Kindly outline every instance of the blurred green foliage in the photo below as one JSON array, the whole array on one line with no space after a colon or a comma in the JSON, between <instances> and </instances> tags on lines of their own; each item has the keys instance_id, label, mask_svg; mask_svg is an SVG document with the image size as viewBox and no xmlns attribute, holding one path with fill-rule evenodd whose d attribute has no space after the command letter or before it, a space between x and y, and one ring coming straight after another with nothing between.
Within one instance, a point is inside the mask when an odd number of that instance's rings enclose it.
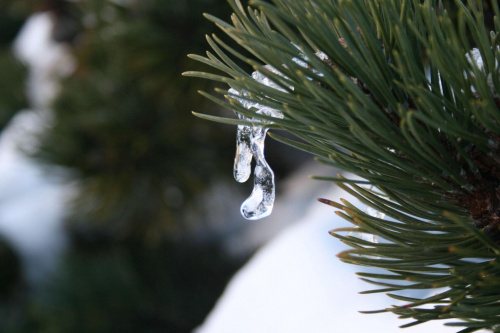
<instances>
[{"instance_id":1,"label":"blurred green foliage","mask_svg":"<svg viewBox=\"0 0 500 333\"><path fill-rule=\"evenodd\" d=\"M125 7L109 1L82 1L75 3L75 8L67 9L68 14L59 28L81 26L80 30L71 42L78 66L75 72L63 81L61 94L54 102L55 121L51 129L42 135L38 158L46 163L70 168L81 189L79 197L75 201L73 219L74 223L92 223L108 229L119 237L138 237L167 234L182 227L182 212L199 191L205 188L216 175L228 175L233 152L233 134L229 127L227 132L194 118L190 112L195 105L205 109L207 104L196 91L207 88L206 83L189 80L180 75L185 68L186 54L201 50L204 42L201 32L210 29L202 16L202 10L222 14L227 10L223 0L193 1L152 0L132 2ZM177 193L172 199L167 193ZM79 21L68 24L71 19Z\"/></svg>"},{"instance_id":2,"label":"blurred green foliage","mask_svg":"<svg viewBox=\"0 0 500 333\"><path fill-rule=\"evenodd\" d=\"M15 113L22 109L27 107L27 101L24 92L26 73L25 67L16 59L11 49L0 44L0 72L2 77L9 78L6 80L0 80L0 131L4 128Z\"/></svg>"},{"instance_id":3,"label":"blurred green foliage","mask_svg":"<svg viewBox=\"0 0 500 333\"><path fill-rule=\"evenodd\" d=\"M0 131L6 126L8 122L13 116L19 110L27 107L27 101L24 92L26 73L26 69L15 57L10 47L11 42L15 37L23 22L23 18L21 14L13 15L5 9L6 4L0 3L0 95Z\"/></svg>"},{"instance_id":4,"label":"blurred green foliage","mask_svg":"<svg viewBox=\"0 0 500 333\"><path fill-rule=\"evenodd\" d=\"M11 282L19 280L19 276L10 279L0 291L0 331L9 333L20 332L26 333L37 332L44 333L89 332L191 332L201 321L211 309L231 275L243 263L223 254L216 244L208 245L195 244L189 241L164 242L155 246L145 247L142 242L98 243L80 243L86 240L79 239L76 248L65 255L59 269L52 274L42 288L38 288L34 293L28 293L26 289L13 286ZM9 267L19 267L3 261ZM20 274L20 270L9 273ZM0 253L3 258L3 244Z\"/></svg>"},{"instance_id":5,"label":"blurred green foliage","mask_svg":"<svg viewBox=\"0 0 500 333\"><path fill-rule=\"evenodd\" d=\"M140 243L129 242L96 247L89 244L85 245L86 250L71 253L64 258L64 271L51 279L48 286L38 298L35 307L34 321L39 332L55 333L79 332L190 332L212 307L216 296L221 293L225 282L240 263L224 256L216 246L198 246L188 242L167 242L155 247L145 247Z\"/></svg>"},{"instance_id":6,"label":"blurred green foliage","mask_svg":"<svg viewBox=\"0 0 500 333\"><path fill-rule=\"evenodd\" d=\"M19 259L17 255L8 242L6 242L1 236L0 241L0 265L7 269L3 271L0 275L0 309L2 303L11 299L14 295L19 284L22 279L21 264Z\"/></svg>"}]
</instances>

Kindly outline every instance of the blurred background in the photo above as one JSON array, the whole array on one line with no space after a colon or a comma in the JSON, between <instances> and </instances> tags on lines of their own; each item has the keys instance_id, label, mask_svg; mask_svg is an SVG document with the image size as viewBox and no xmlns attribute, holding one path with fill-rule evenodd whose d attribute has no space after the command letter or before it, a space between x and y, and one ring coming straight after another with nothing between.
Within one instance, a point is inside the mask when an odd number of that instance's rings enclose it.
<instances>
[{"instance_id":1,"label":"blurred background","mask_svg":"<svg viewBox=\"0 0 500 333\"><path fill-rule=\"evenodd\" d=\"M239 205L251 191L252 184L238 184L231 179L236 128L199 120L190 111L229 115L197 94L198 90L213 90L209 82L181 77L183 71L205 69L185 56L190 53L203 54L208 46L203 36L217 29L201 15L206 12L228 20L230 13L226 0L2 0L0 7L0 332L189 332L203 321L232 275L260 245L279 230L282 220L273 224L246 221L239 215ZM307 157L270 141L267 146L268 160L276 172L278 183L304 162Z\"/></svg>"}]
</instances>

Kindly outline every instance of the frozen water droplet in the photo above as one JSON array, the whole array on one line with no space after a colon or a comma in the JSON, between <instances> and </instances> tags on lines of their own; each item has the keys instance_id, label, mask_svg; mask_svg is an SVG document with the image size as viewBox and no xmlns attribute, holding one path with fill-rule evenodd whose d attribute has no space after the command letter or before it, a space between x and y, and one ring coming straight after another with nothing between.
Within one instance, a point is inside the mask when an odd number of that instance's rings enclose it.
<instances>
[{"instance_id":1,"label":"frozen water droplet","mask_svg":"<svg viewBox=\"0 0 500 333\"><path fill-rule=\"evenodd\" d=\"M236 147L236 153L234 163L233 172L235 180L239 182L243 182L247 181L251 173L251 168L252 154L250 146L251 142L252 131L250 126L239 125L237 126ZM241 98L235 98L247 109L250 103L246 100ZM228 92L232 95L241 96L237 90L231 88ZM245 119L245 117L235 112L237 116L241 119Z\"/></svg>"},{"instance_id":2,"label":"frozen water droplet","mask_svg":"<svg viewBox=\"0 0 500 333\"><path fill-rule=\"evenodd\" d=\"M348 234L349 235L365 241L366 241L370 243L375 244L379 243L377 235L372 235L374 234L363 232L353 231ZM381 212L380 212L373 208L368 206L366 206L364 210L365 213L376 218L384 219L385 218L385 214ZM367 258L379 259L380 257L379 256L367 255L363 255ZM366 248L373 248L373 246L367 246L365 245ZM359 227L356 228L359 229Z\"/></svg>"},{"instance_id":3,"label":"frozen water droplet","mask_svg":"<svg viewBox=\"0 0 500 333\"><path fill-rule=\"evenodd\" d=\"M241 212L244 217L251 220L259 219L267 216L271 214L275 197L274 173L265 159L264 152L264 148L265 138L268 130L265 126L265 122L254 120L254 122L263 124L263 126L256 125L252 126L244 125L239 125L237 132L237 145L234 169L234 174L236 181L243 182L249 178L251 171L251 160L255 157L256 165L254 171L254 188L249 198L241 205ZM263 107L256 112L277 118L281 118L284 116L279 111L271 108ZM248 119L241 115L237 115L242 119Z\"/></svg>"},{"instance_id":4,"label":"frozen water droplet","mask_svg":"<svg viewBox=\"0 0 500 333\"><path fill-rule=\"evenodd\" d=\"M281 91L286 91L270 79L263 73L259 71L254 71L252 74L252 78L256 81L261 83L267 86L275 89ZM274 67L269 65L264 65L263 69L272 73L275 74L285 77L284 75L275 68Z\"/></svg>"},{"instance_id":5,"label":"frozen water droplet","mask_svg":"<svg viewBox=\"0 0 500 333\"><path fill-rule=\"evenodd\" d=\"M251 173L251 165L252 155L250 146L251 144L251 131L249 126L238 125L237 131L236 154L235 158L233 171L235 180L239 182L243 182L247 181Z\"/></svg>"},{"instance_id":6,"label":"frozen water droplet","mask_svg":"<svg viewBox=\"0 0 500 333\"><path fill-rule=\"evenodd\" d=\"M234 165L234 176L237 181L244 182L248 179L251 173L251 160L255 157L256 165L254 171L254 187L250 197L245 200L241 207L241 213L247 219L254 220L262 218L271 214L274 203L275 195L274 173L265 159L264 152L264 147L265 139L268 129L266 125L270 123L254 119L250 119L240 114L237 114L240 119L245 120L253 120L255 125L251 126L247 125L238 125L237 131L236 148L236 153ZM236 98L246 109L257 108L256 113L278 118L283 118L283 114L278 110L271 108L262 106L257 103L251 103L243 99ZM283 90L260 72L253 72L252 77L256 80L273 88ZM239 92L230 88L229 93L235 96L249 96L246 91ZM271 65L267 69L272 70Z\"/></svg>"},{"instance_id":7,"label":"frozen water droplet","mask_svg":"<svg viewBox=\"0 0 500 333\"><path fill-rule=\"evenodd\" d=\"M259 126L255 126L252 131L251 150L256 161L256 165L254 171L254 188L249 198L245 200L241 207L241 212L244 217L251 220L259 219L267 216L271 214L274 202L275 196L274 174L264 157L264 141L267 133L267 129Z\"/></svg>"},{"instance_id":8,"label":"frozen water droplet","mask_svg":"<svg viewBox=\"0 0 500 333\"><path fill-rule=\"evenodd\" d=\"M364 211L367 214L371 216L376 218L383 219L385 218L385 213L379 211L371 207L367 206Z\"/></svg>"},{"instance_id":9,"label":"frozen water droplet","mask_svg":"<svg viewBox=\"0 0 500 333\"><path fill-rule=\"evenodd\" d=\"M244 217L251 220L259 219L270 215L273 207L275 195L274 174L264 157L264 147L265 139L268 129L262 126L255 125L251 127L246 125L239 125L237 136L237 148L234 167L234 174L236 181L243 182L249 178L251 171L251 164L252 157L255 158L256 164L254 171L254 186L251 196L241 205L241 212ZM282 115L271 111L273 109L264 108L258 111L271 116L276 115ZM245 119L241 114L240 119Z\"/></svg>"},{"instance_id":10,"label":"frozen water droplet","mask_svg":"<svg viewBox=\"0 0 500 333\"><path fill-rule=\"evenodd\" d=\"M353 232L349 233L350 236L354 236L363 240L373 243L378 243L378 239L377 235L369 234L371 233L357 232ZM364 210L365 213L371 216L376 218L383 219L385 218L385 214L381 212L380 212L373 208L368 206L366 206Z\"/></svg>"},{"instance_id":11,"label":"frozen water droplet","mask_svg":"<svg viewBox=\"0 0 500 333\"><path fill-rule=\"evenodd\" d=\"M375 235L368 233L355 231L353 231L348 234L350 236L352 236L358 238L371 243L378 243L377 235L376 237Z\"/></svg>"},{"instance_id":12,"label":"frozen water droplet","mask_svg":"<svg viewBox=\"0 0 500 333\"><path fill-rule=\"evenodd\" d=\"M254 126L244 125L239 125L237 129L236 150L236 154L234 164L234 178L239 182L245 182L250 177L251 171L251 164L252 158L255 158L256 163L254 171L254 187L252 193L243 203L241 207L241 213L247 219L254 220L262 218L271 214L274 205L275 193L274 174L272 170L265 159L264 150L265 138L268 130L267 126L270 122L249 118L237 113L238 117L243 120L253 120ZM263 106L258 103L252 102L237 96L248 97L249 93L244 90L238 91L232 88L228 92L246 109L256 109L255 113L282 119L283 115L279 110ZM252 72L252 79L264 85L280 91L286 92L287 91L266 76L264 72L269 72L280 76L286 79L285 75L272 66L266 64L263 68L264 73L259 71ZM292 59L302 67L307 67L307 63L299 58ZM322 59L327 56L322 53L315 54ZM293 91L293 87L288 87Z\"/></svg>"}]
</instances>

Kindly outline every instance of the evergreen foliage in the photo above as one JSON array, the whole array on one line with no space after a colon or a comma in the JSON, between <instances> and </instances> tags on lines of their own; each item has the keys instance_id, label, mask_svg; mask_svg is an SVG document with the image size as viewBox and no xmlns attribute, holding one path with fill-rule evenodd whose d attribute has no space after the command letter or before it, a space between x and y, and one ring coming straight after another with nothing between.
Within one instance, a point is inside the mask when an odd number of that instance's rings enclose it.
<instances>
[{"instance_id":1,"label":"evergreen foliage","mask_svg":"<svg viewBox=\"0 0 500 333\"><path fill-rule=\"evenodd\" d=\"M46 287L41 290L34 303L31 317L32 325L37 328L28 332L48 332L52 333L81 332L191 332L203 319L213 306L217 297L222 291L228 278L241 263L223 255L217 245L195 244L186 240L171 242L165 241L154 246L146 246L140 241L132 241L116 243L91 242L81 238L75 240L77 250L70 251L64 258L63 270L51 277Z\"/></svg>"},{"instance_id":2,"label":"evergreen foliage","mask_svg":"<svg viewBox=\"0 0 500 333\"><path fill-rule=\"evenodd\" d=\"M207 38L214 52L208 52L206 57L191 55L195 60L209 65L219 73L189 72L185 74L221 82L234 89L249 92L248 96L237 96L224 89L217 89L225 98L202 93L206 97L253 120L246 121L199 114L203 118L230 124L258 124L292 133L298 140L290 140L275 134L271 136L278 140L315 155L319 162L343 169L362 178L318 177L335 183L359 199L361 203L387 214L388 220L374 217L346 201L338 203L325 199L320 200L338 209L337 214L352 223L354 227L334 229L331 234L353 248L338 255L347 263L381 268L381 273L358 273L367 281L378 287L371 292L385 292L393 299L404 301L405 305L383 309L414 320L409 326L432 320L456 318L450 325L459 326L462 333L486 329L500 331L500 173L500 74L500 11L497 1L450 0L446 7L441 1L423 0L350 0L328 1L296 0L250 1L248 9L238 0L229 0L234 13L229 23L207 14L224 33L239 44L239 48L232 47L215 35ZM241 102L246 100L279 110L284 114L284 119L275 119L244 108ZM243 64L261 72L282 89L275 89L253 79ZM400 292L412 289L429 289L431 296L421 299L406 297ZM352 232L374 234L381 242L368 241ZM486 9L493 25L491 32L485 22ZM329 58L321 59L316 52L323 52ZM473 57L473 47L481 57ZM279 73L267 69L273 66Z\"/></svg>"},{"instance_id":3,"label":"evergreen foliage","mask_svg":"<svg viewBox=\"0 0 500 333\"><path fill-rule=\"evenodd\" d=\"M20 110L27 107L26 97L24 93L26 71L24 67L15 57L12 51L9 48L0 46L0 72L11 80L7 81L1 80L0 85L0 131L6 126L11 118Z\"/></svg>"},{"instance_id":4,"label":"evergreen foliage","mask_svg":"<svg viewBox=\"0 0 500 333\"><path fill-rule=\"evenodd\" d=\"M221 1L190 1L152 0L131 3L124 5L108 1L81 1L66 9L59 22L75 19L76 23L70 25L80 27L71 43L78 67L74 73L62 82L62 89L52 106L55 115L53 126L40 137L40 148L35 157L46 164L66 167L73 172L70 179L78 181L80 187L79 194L74 203L72 219L79 227L88 228L92 225L105 229L117 237L135 237L160 238L183 226L182 220L183 208L192 204L195 194L206 187L218 172L221 152L229 152L224 161L230 158L229 149L232 133L212 129L201 121L192 123L186 99L202 107L203 99L196 93L196 89L205 89L208 85L179 77L186 61L185 52L201 50L199 31L208 24L200 24L201 8L222 14L226 9L217 10Z\"/></svg>"},{"instance_id":5,"label":"evergreen foliage","mask_svg":"<svg viewBox=\"0 0 500 333\"><path fill-rule=\"evenodd\" d=\"M4 128L17 111L27 107L26 97L24 91L26 75L26 71L24 67L15 57L9 45L15 37L23 22L22 14L12 15L7 11L8 7L4 4L0 4L0 71L2 78L7 78L0 81L0 131Z\"/></svg>"}]
</instances>

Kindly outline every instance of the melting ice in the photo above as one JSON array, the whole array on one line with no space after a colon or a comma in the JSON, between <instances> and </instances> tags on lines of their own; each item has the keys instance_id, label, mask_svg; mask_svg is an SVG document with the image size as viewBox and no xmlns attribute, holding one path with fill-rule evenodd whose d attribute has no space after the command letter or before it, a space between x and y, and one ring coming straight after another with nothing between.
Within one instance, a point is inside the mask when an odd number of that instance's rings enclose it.
<instances>
[{"instance_id":1,"label":"melting ice","mask_svg":"<svg viewBox=\"0 0 500 333\"><path fill-rule=\"evenodd\" d=\"M251 172L251 164L252 158L255 158L256 164L254 170L254 187L252 193L243 203L240 210L242 215L247 219L252 220L260 219L270 215L274 206L275 192L274 173L265 159L264 152L264 143L268 128L265 126L271 124L271 122L248 118L236 112L239 119L253 121L254 125L240 125L237 127L236 148L236 154L234 164L234 178L239 182L244 182L249 179ZM238 91L232 88L228 92L233 97L246 109L255 109L256 114L260 114L276 118L282 119L283 115L279 110L267 107L235 96L248 97L249 93L244 90ZM286 91L271 80L262 73L258 71L254 71L251 76L254 80L267 86L282 91ZM270 65L262 67L267 71L285 77L282 73ZM303 60L298 58L293 58L293 61L306 69L307 63ZM319 52L315 54L322 60L327 59L326 54Z\"/></svg>"},{"instance_id":2,"label":"melting ice","mask_svg":"<svg viewBox=\"0 0 500 333\"><path fill-rule=\"evenodd\" d=\"M275 197L274 173L265 159L264 152L264 142L268 129L265 122L249 118L237 113L238 117L243 120L253 120L255 125L238 125L237 131L236 148L236 154L234 164L234 177L239 182L243 182L247 181L251 173L251 164L252 158L255 158L256 163L254 171L254 187L252 193L243 203L240 210L245 219L255 220L271 215ZM283 118L283 114L278 110L262 106L256 103L250 103L239 98L239 100L244 107L249 109L253 107L257 108L256 113L278 118ZM246 91L239 92L230 88L229 93L236 96L247 95Z\"/></svg>"}]
</instances>

